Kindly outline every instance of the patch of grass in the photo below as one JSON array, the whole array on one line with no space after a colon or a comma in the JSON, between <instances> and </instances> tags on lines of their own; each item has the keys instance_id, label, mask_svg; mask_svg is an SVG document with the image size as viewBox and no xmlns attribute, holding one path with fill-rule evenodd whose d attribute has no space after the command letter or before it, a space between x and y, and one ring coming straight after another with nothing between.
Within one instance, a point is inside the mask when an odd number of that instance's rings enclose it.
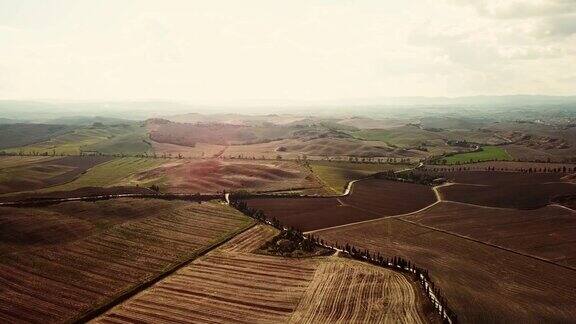
<instances>
[{"instance_id":1,"label":"patch of grass","mask_svg":"<svg viewBox=\"0 0 576 324\"><path fill-rule=\"evenodd\" d=\"M131 185L126 179L135 173L156 167L167 161L161 159L139 158L127 157L125 158L117 158L105 163L99 165L89 170L74 181L58 186L48 188L42 191L64 191L73 190L84 187L106 187L120 185Z\"/></svg>"},{"instance_id":2,"label":"patch of grass","mask_svg":"<svg viewBox=\"0 0 576 324\"><path fill-rule=\"evenodd\" d=\"M315 175L327 186L329 190L335 193L343 193L349 181L355 180L369 176L375 173L390 170L397 170L406 168L406 165L390 164L376 164L362 163L340 162L314 161L309 163L310 167Z\"/></svg>"},{"instance_id":3,"label":"patch of grass","mask_svg":"<svg viewBox=\"0 0 576 324\"><path fill-rule=\"evenodd\" d=\"M145 127L141 127L133 126L128 133L117 135L105 141L95 144L87 146L86 150L99 152L105 154L120 154L133 155L147 153L151 153L152 149L147 139L148 139L147 131Z\"/></svg>"},{"instance_id":4,"label":"patch of grass","mask_svg":"<svg viewBox=\"0 0 576 324\"><path fill-rule=\"evenodd\" d=\"M511 160L512 158L503 148L496 146L486 146L482 147L480 151L474 152L456 154L445 158L446 164L462 164L476 162L484 161L501 160Z\"/></svg>"}]
</instances>

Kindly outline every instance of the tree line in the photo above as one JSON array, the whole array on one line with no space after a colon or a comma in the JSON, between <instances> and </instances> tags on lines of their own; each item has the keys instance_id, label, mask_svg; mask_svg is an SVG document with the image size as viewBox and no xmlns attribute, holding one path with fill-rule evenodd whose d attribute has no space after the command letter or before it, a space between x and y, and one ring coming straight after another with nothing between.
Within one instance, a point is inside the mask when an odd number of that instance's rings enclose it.
<instances>
[{"instance_id":1,"label":"tree line","mask_svg":"<svg viewBox=\"0 0 576 324\"><path fill-rule=\"evenodd\" d=\"M572 167L563 165L565 166L545 167L530 167L526 168L520 167L513 168L503 167L488 166L483 168L477 168L468 166L466 167L431 167L427 168L425 167L421 169L422 171L441 172L469 171L509 171L525 173L567 173L576 172L576 166Z\"/></svg>"},{"instance_id":2,"label":"tree line","mask_svg":"<svg viewBox=\"0 0 576 324\"><path fill-rule=\"evenodd\" d=\"M441 316L444 323L457 323L458 319L457 315L449 306L447 300L439 287L431 280L428 270L418 266L413 262L402 257L396 256L391 257L369 251L368 249L360 249L347 243L343 246L338 243L326 242L321 238L312 234L305 234L297 228L285 226L277 219L273 217L268 218L262 210L249 207L246 201L240 199L234 196L230 196L230 205L246 215L256 220L270 225L282 231L286 231L292 236L296 236L305 242L308 247L312 244L338 251L348 254L351 258L372 264L373 265L398 270L406 273L410 273L421 285L426 295L430 300Z\"/></svg>"}]
</instances>

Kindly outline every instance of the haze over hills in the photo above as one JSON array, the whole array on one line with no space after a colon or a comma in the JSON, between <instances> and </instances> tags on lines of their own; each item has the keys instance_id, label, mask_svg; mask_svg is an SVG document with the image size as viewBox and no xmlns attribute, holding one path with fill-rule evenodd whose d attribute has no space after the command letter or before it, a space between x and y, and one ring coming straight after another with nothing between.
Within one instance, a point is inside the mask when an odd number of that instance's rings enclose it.
<instances>
[{"instance_id":1,"label":"haze over hills","mask_svg":"<svg viewBox=\"0 0 576 324\"><path fill-rule=\"evenodd\" d=\"M106 122L112 122L111 118L131 120L144 120L150 118L180 115L188 113L217 114L231 113L244 114L282 114L328 116L401 117L408 118L439 113L475 117L491 114L496 118L512 117L509 114L524 111L531 113L529 117L534 117L540 114L558 114L569 116L576 114L576 96L509 95L505 96L439 97L392 97L369 99L355 99L324 101L264 101L242 102L232 104L226 103L215 105L156 100L146 101L62 101L40 100L36 101L22 100L0 100L0 118L3 118L2 123L11 123L19 121L61 123L89 123L86 117L107 118Z\"/></svg>"}]
</instances>

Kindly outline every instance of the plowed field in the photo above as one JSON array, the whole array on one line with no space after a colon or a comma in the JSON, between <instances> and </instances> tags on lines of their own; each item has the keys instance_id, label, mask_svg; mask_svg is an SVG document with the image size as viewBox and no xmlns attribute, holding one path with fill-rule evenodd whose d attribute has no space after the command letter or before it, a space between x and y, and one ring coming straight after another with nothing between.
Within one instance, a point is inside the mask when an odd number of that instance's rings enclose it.
<instances>
[{"instance_id":1,"label":"plowed field","mask_svg":"<svg viewBox=\"0 0 576 324\"><path fill-rule=\"evenodd\" d=\"M563 323L572 322L576 315L576 271L451 234L407 222L397 218L392 218L317 232L316 235L330 242L349 243L360 249L367 249L390 256L402 256L429 270L432 278L440 288L462 323Z\"/></svg>"},{"instance_id":2,"label":"plowed field","mask_svg":"<svg viewBox=\"0 0 576 324\"><path fill-rule=\"evenodd\" d=\"M247 218L231 208L218 203L202 203L170 202L158 200L139 200L122 199L92 203L78 202L59 204L46 209L26 209L30 214L26 217L3 218L16 233L5 243L20 245L20 251L2 255L0 266L0 317L5 322L17 323L26 322L59 322L68 321L95 307L156 276L182 261L193 257L197 251L222 240L251 223ZM0 214L10 216L15 210L2 208ZM75 229L81 234L76 237L68 237ZM52 231L43 231L53 223ZM45 213L50 213L50 219L44 219ZM54 237L46 237L51 233Z\"/></svg>"},{"instance_id":3,"label":"plowed field","mask_svg":"<svg viewBox=\"0 0 576 324\"><path fill-rule=\"evenodd\" d=\"M384 180L371 179L355 183L350 195L338 198L267 198L246 200L250 207L262 210L269 217L273 217L279 220L284 224L298 228L304 231L308 231L362 221L388 216L403 214L413 212L428 206L436 201L435 193L427 186L415 184Z\"/></svg>"},{"instance_id":4,"label":"plowed field","mask_svg":"<svg viewBox=\"0 0 576 324\"><path fill-rule=\"evenodd\" d=\"M406 277L393 271L334 256L298 259L278 257L251 253L256 248L275 235L275 231L263 226L257 226L203 257L133 298L117 306L95 321L99 323L142 322L148 323L167 322L244 323L330 323L339 322L346 323L376 321L419 323L428 321L423 314L418 291Z\"/></svg>"}]
</instances>

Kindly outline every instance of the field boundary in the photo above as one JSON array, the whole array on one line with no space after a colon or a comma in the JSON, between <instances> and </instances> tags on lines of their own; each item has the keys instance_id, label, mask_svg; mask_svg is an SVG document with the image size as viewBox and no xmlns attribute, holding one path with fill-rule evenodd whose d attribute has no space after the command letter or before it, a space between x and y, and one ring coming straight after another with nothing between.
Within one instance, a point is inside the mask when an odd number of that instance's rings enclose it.
<instances>
[{"instance_id":1,"label":"field boundary","mask_svg":"<svg viewBox=\"0 0 576 324\"><path fill-rule=\"evenodd\" d=\"M72 318L65 323L72 323L76 324L85 323L103 314L114 307L143 291L151 287L162 280L175 273L175 272L188 265L200 257L221 246L240 234L255 226L258 222L254 221L251 217L250 221L244 226L228 234L220 240L198 250L187 257L184 260L166 268L166 270L156 276L145 279L140 283L121 292L114 298L105 302L99 306L91 309L84 313Z\"/></svg>"},{"instance_id":2,"label":"field boundary","mask_svg":"<svg viewBox=\"0 0 576 324\"><path fill-rule=\"evenodd\" d=\"M230 205L247 216L259 222L269 225L282 231L286 231L299 236L304 240L308 240L319 246L327 248L337 253L342 253L347 254L350 258L376 266L385 268L404 273L408 273L417 279L423 290L424 294L432 304L434 308L445 323L454 324L458 323L458 317L448 305L446 298L442 294L439 288L435 286L427 270L416 266L415 264L400 257L395 257L392 259L385 258L379 254L371 254L367 249L363 252L348 244L344 247L338 245L325 242L318 237L285 226L277 220L269 220L262 211L251 208L247 206L246 202L239 199L231 199L228 194L225 199Z\"/></svg>"},{"instance_id":3,"label":"field boundary","mask_svg":"<svg viewBox=\"0 0 576 324\"><path fill-rule=\"evenodd\" d=\"M440 229L401 218L402 217L394 217L393 219L408 223L413 225L431 230L436 231L463 239L480 244L501 250L518 255L530 258L550 264L564 268L568 270L576 271L576 268L560 264L540 257L528 254L498 245L492 243L486 242L466 236L452 232Z\"/></svg>"}]
</instances>

